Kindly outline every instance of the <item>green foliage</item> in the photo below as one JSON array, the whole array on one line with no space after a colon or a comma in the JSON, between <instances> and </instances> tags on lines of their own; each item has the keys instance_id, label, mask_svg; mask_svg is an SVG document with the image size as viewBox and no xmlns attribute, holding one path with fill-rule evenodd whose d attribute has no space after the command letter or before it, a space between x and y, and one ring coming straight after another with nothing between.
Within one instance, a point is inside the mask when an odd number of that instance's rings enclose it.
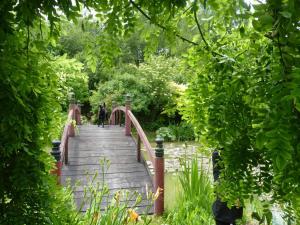
<instances>
[{"instance_id":1,"label":"green foliage","mask_svg":"<svg viewBox=\"0 0 300 225\"><path fill-rule=\"evenodd\" d=\"M132 110L143 118L147 118L148 121L153 121L158 120L165 106L173 104L173 95L177 95L176 91L172 87L171 82L174 76L178 76L179 70L175 65L177 61L176 59L168 58L161 56L157 57L152 57L146 62L137 67L133 65L125 65L121 68L111 71L112 75L112 79L106 82L100 83L97 91L94 91L90 99L94 113L98 109L99 102L106 102L110 108L112 100L114 101L119 105L124 105L124 97L128 92L132 98Z\"/></svg>"},{"instance_id":2,"label":"green foliage","mask_svg":"<svg viewBox=\"0 0 300 225\"><path fill-rule=\"evenodd\" d=\"M183 121L180 124L176 125L169 125L169 127L172 131L175 136L177 141L190 141L195 140L195 136L193 128L191 125Z\"/></svg>"},{"instance_id":3,"label":"green foliage","mask_svg":"<svg viewBox=\"0 0 300 225\"><path fill-rule=\"evenodd\" d=\"M157 135L158 135L164 138L164 141L188 141L195 140L195 137L193 129L190 125L185 122L181 122L180 124L176 125L170 125L167 127L161 127L156 131Z\"/></svg>"},{"instance_id":4,"label":"green foliage","mask_svg":"<svg viewBox=\"0 0 300 225\"><path fill-rule=\"evenodd\" d=\"M196 75L189 86L183 102L183 115L196 129L197 134L213 148L223 147L222 157L225 165L218 191L223 197L233 204L237 198L244 199L252 198L255 193L261 196L269 195L270 203L279 203L286 211L287 215L286 222L295 223L299 220L299 167L299 110L297 106L299 97L299 47L297 40L300 32L296 25L299 20L299 1L267 1L267 4L256 4L254 13L251 18L247 7L241 6L240 10L245 12L245 15L235 15L228 24L236 24L216 44L210 47L210 54L200 54L196 48L191 49L186 57L188 66L194 68ZM216 14L221 11L212 4L208 2ZM218 27L213 31L219 33L224 28ZM222 20L215 15L216 25ZM199 61L202 66L198 66Z\"/></svg>"},{"instance_id":5,"label":"green foliage","mask_svg":"<svg viewBox=\"0 0 300 225\"><path fill-rule=\"evenodd\" d=\"M37 37L34 31L28 36L27 30L23 29L13 35L8 35L6 45L1 45L0 64L1 81L0 86L0 113L1 119L0 133L1 137L0 148L0 175L1 179L0 186L0 207L1 211L0 224L49 224L49 221L59 221L55 224L69 224L73 213L69 195L58 187L55 180L49 173L54 164L48 150L52 139L58 136L60 117L60 106L56 97L60 95L57 88L58 77L52 69L46 49L48 42Z\"/></svg>"},{"instance_id":6,"label":"green foliage","mask_svg":"<svg viewBox=\"0 0 300 225\"><path fill-rule=\"evenodd\" d=\"M162 137L164 140L165 141L175 141L176 139L176 137L172 130L173 129L171 129L168 127L160 127L156 132L158 136Z\"/></svg>"},{"instance_id":7,"label":"green foliage","mask_svg":"<svg viewBox=\"0 0 300 225\"><path fill-rule=\"evenodd\" d=\"M65 111L67 110L69 102L70 94L74 92L76 100L78 100L82 103L87 101L89 93L88 90L88 77L86 73L82 72L83 68L83 64L79 62L75 59L68 59L66 55L60 57L56 57L52 63L52 67L59 78L59 91L61 95L59 97L59 101Z\"/></svg>"},{"instance_id":8,"label":"green foliage","mask_svg":"<svg viewBox=\"0 0 300 225\"><path fill-rule=\"evenodd\" d=\"M204 168L198 166L198 158L196 157L191 161L187 161L187 159L182 160L181 163L183 168L183 172L179 176L180 184L182 189L182 193L179 201L180 203L174 211L169 213L167 220L168 224L177 225L186 224L190 225L201 224L215 224L214 220L212 216L212 212L211 207L214 199L213 188L210 177L209 176Z\"/></svg>"}]
</instances>

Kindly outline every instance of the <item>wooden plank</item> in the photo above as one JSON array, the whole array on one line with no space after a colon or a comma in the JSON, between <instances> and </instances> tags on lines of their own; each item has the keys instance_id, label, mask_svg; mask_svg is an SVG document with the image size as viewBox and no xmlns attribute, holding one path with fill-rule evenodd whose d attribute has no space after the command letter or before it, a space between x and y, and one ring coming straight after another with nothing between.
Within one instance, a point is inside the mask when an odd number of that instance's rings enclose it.
<instances>
[{"instance_id":1,"label":"wooden plank","mask_svg":"<svg viewBox=\"0 0 300 225\"><path fill-rule=\"evenodd\" d=\"M99 165L99 161L104 159L104 157L76 157L78 158L69 157L69 165L83 165L87 164L92 165ZM110 164L125 164L136 163L137 159L131 156L123 156L121 162L120 159L117 159L113 156L105 156L110 162Z\"/></svg>"},{"instance_id":2,"label":"wooden plank","mask_svg":"<svg viewBox=\"0 0 300 225\"><path fill-rule=\"evenodd\" d=\"M144 171L132 171L134 172L130 172L112 173L106 173L105 175L105 179L119 178L123 178L137 176L137 177L148 176L148 173ZM92 174L88 175L84 175L70 176L65 176L65 175L61 177L63 181L69 178L74 179L81 179L88 178L90 179L94 177L94 175ZM100 177L101 175L97 176Z\"/></svg>"},{"instance_id":3,"label":"wooden plank","mask_svg":"<svg viewBox=\"0 0 300 225\"><path fill-rule=\"evenodd\" d=\"M138 183L134 182L132 183L112 183L108 185L109 190L116 190L131 189L135 189L139 188L145 190L147 186L149 191L150 190L153 191L152 184L152 182ZM84 186L73 186L76 192L83 192L85 188Z\"/></svg>"},{"instance_id":4,"label":"wooden plank","mask_svg":"<svg viewBox=\"0 0 300 225\"><path fill-rule=\"evenodd\" d=\"M133 175L125 177L117 177L105 178L105 185L106 183L109 187L110 184L117 184L122 183L120 184L127 183L133 183L140 184L149 183L149 181L148 177L144 175L140 176L136 176L132 177ZM78 176L74 176L72 177L63 177L64 181L68 180L68 178L70 178L70 181L73 186L76 182L80 182L80 185L84 185L84 186L88 185L92 183L92 178L94 177L83 177L79 178ZM101 180L101 177L97 177L97 178L94 182L94 183L98 182L102 184L103 182L103 180Z\"/></svg>"}]
</instances>

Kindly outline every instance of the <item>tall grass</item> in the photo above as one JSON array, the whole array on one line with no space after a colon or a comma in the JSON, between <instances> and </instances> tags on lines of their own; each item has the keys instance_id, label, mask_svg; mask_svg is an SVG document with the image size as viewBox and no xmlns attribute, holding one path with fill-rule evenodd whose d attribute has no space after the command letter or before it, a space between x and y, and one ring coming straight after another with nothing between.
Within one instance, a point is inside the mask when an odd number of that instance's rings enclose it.
<instances>
[{"instance_id":1,"label":"tall grass","mask_svg":"<svg viewBox=\"0 0 300 225\"><path fill-rule=\"evenodd\" d=\"M169 214L167 220L168 224L176 225L180 225L184 224L189 225L207 225L214 224L214 220L212 214L212 209L211 209L214 198L212 182L209 175L207 170L202 166L203 164L199 167L198 162L198 157L196 157L190 161L185 158L181 161L183 171L179 174L179 178L182 191L178 200L180 203L174 211Z\"/></svg>"}]
</instances>

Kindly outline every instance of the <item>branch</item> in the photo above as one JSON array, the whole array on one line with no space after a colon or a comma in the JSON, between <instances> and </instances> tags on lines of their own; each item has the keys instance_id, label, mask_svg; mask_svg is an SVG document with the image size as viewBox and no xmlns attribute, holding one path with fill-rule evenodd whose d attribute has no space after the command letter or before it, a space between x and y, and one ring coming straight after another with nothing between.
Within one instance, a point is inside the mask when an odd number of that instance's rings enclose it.
<instances>
[{"instance_id":1,"label":"branch","mask_svg":"<svg viewBox=\"0 0 300 225\"><path fill-rule=\"evenodd\" d=\"M200 25L197 17L196 11L196 7L195 6L193 11L194 15L194 18L197 25L197 27L201 36L201 37L205 44L208 48L209 50L210 48L210 47L205 39Z\"/></svg>"},{"instance_id":2,"label":"branch","mask_svg":"<svg viewBox=\"0 0 300 225\"><path fill-rule=\"evenodd\" d=\"M151 17L144 12L133 0L129 0L132 5L146 18L151 22L155 24L157 26L164 30L167 30L167 28L161 24L158 23L153 21ZM198 46L199 44L190 40L189 40L186 38L175 32L174 31L174 35L183 41L187 42L194 45L194 46Z\"/></svg>"},{"instance_id":3,"label":"branch","mask_svg":"<svg viewBox=\"0 0 300 225\"><path fill-rule=\"evenodd\" d=\"M201 37L207 48L207 50L213 54L213 56L217 55L223 57L225 56L221 54L212 50L211 49L211 48L205 38L203 33L199 22L197 16L196 8L194 4L194 6L193 12L195 21L197 25L197 27L199 31ZM196 3L194 2L195 5Z\"/></svg>"},{"instance_id":4,"label":"branch","mask_svg":"<svg viewBox=\"0 0 300 225\"><path fill-rule=\"evenodd\" d=\"M248 49L245 50L239 53L235 56L234 55L234 59L238 58L238 57L248 51Z\"/></svg>"}]
</instances>

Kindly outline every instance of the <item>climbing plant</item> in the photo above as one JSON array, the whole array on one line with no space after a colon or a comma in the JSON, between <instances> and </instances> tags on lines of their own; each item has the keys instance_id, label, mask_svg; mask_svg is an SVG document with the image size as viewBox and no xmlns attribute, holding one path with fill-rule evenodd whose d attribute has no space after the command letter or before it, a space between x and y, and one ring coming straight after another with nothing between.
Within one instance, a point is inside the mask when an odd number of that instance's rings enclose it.
<instances>
[{"instance_id":1,"label":"climbing plant","mask_svg":"<svg viewBox=\"0 0 300 225\"><path fill-rule=\"evenodd\" d=\"M223 175L217 192L232 204L236 204L236 200L251 199L256 195L269 199L270 204L279 203L288 215L286 220L291 224L299 220L299 209L300 185L299 172L300 168L299 159L299 109L298 105L299 91L299 62L300 56L299 41L300 34L299 25L299 1L268 1L255 5L251 13L250 8L241 6L229 24L226 32L223 37L214 44L211 40L202 39L207 50L205 54L196 48L190 49L190 54L186 56L187 65L192 66L197 74L186 92L183 114L195 127L202 139L213 148L222 149L221 153L224 164ZM207 1L207 9L219 12L215 5ZM272 214L267 209L266 213L269 218ZM204 11L205 6L201 4Z\"/></svg>"}]
</instances>

